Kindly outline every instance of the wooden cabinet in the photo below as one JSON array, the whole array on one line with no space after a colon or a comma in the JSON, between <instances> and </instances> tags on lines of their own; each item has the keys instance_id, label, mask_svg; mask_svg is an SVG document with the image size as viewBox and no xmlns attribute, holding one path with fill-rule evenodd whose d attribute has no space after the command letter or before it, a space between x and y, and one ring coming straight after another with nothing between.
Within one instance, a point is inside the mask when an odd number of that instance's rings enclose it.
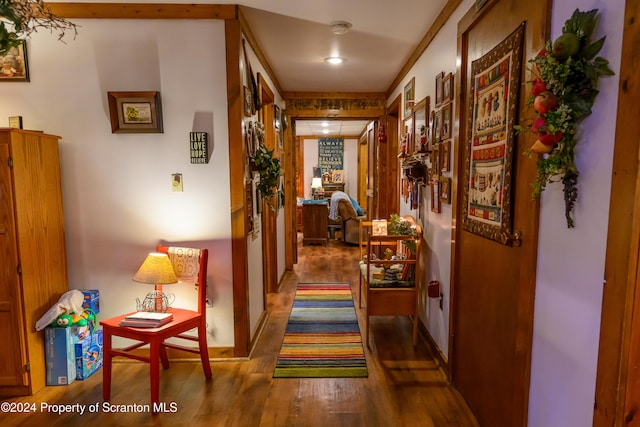
<instances>
[{"instance_id":1,"label":"wooden cabinet","mask_svg":"<svg viewBox=\"0 0 640 427\"><path fill-rule=\"evenodd\" d=\"M326 245L328 242L328 203L325 200L321 203L303 203L303 245L312 244L322 244Z\"/></svg>"},{"instance_id":2,"label":"wooden cabinet","mask_svg":"<svg viewBox=\"0 0 640 427\"><path fill-rule=\"evenodd\" d=\"M2 346L0 369L0 396L31 395L46 385L46 373L44 331L35 332L35 323L68 290L65 243L58 145L59 137L38 132L15 129L0 128L0 339Z\"/></svg>"}]
</instances>

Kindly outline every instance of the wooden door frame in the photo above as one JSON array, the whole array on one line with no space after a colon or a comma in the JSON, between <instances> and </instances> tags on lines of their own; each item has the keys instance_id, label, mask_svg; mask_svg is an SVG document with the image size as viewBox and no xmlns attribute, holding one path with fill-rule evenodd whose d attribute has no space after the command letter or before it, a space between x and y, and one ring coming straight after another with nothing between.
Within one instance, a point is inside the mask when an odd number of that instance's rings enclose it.
<instances>
[{"instance_id":1,"label":"wooden door frame","mask_svg":"<svg viewBox=\"0 0 640 427\"><path fill-rule=\"evenodd\" d=\"M266 308L267 293L277 292L278 287L277 266L277 256L278 252L277 241L277 212L272 211L270 206L263 199L262 214L262 246L263 252L262 256L263 266L263 289L264 293L263 308ZM275 157L279 156L276 138L276 132L274 124L274 108L275 96L269 85L261 73L257 73L259 93L262 106L258 113L259 120L264 124L265 130L265 147L273 152ZM274 207L276 206L276 198L272 197L271 202Z\"/></svg>"},{"instance_id":2,"label":"wooden door frame","mask_svg":"<svg viewBox=\"0 0 640 427\"><path fill-rule=\"evenodd\" d=\"M622 52L627 52L621 60L610 202L603 297L593 423L593 427L622 426L636 417L638 395L631 396L627 392L630 387L635 386L640 374L638 363L638 340L640 336L640 291L638 287L640 272L640 168L637 160L640 155L640 124L637 119L640 115L640 78L635 65L640 43L640 29L637 22L640 17L640 0L627 0L624 20Z\"/></svg>"}]
</instances>

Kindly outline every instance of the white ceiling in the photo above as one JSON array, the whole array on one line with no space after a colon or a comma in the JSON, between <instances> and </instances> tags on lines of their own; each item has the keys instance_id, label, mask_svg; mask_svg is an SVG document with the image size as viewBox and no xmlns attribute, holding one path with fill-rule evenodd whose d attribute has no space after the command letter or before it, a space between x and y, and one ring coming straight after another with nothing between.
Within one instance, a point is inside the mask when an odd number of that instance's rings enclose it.
<instances>
[{"instance_id":1,"label":"white ceiling","mask_svg":"<svg viewBox=\"0 0 640 427\"><path fill-rule=\"evenodd\" d=\"M347 136L359 136L370 121L356 120L296 120L296 136L303 136L324 137Z\"/></svg>"},{"instance_id":2,"label":"white ceiling","mask_svg":"<svg viewBox=\"0 0 640 427\"><path fill-rule=\"evenodd\" d=\"M289 92L386 92L448 0L306 0L283 0L277 1L245 0L238 3L244 6L243 13L252 31L283 90ZM300 136L358 136L363 130L369 121L326 121L330 125L324 128L319 120L296 120L296 134ZM330 24L335 21L347 21L353 25L348 32L340 35L333 35ZM341 56L347 60L342 64L332 66L323 60L330 56Z\"/></svg>"}]
</instances>

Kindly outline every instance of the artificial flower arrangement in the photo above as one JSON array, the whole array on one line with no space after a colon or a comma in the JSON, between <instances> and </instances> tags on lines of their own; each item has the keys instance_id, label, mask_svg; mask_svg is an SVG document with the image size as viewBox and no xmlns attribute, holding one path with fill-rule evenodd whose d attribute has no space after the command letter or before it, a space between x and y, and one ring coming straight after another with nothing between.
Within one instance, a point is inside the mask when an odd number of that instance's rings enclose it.
<instances>
[{"instance_id":1,"label":"artificial flower arrangement","mask_svg":"<svg viewBox=\"0 0 640 427\"><path fill-rule=\"evenodd\" d=\"M599 77L613 75L606 59L596 56L605 43L605 36L592 43L590 40L597 21L597 9L585 12L576 9L570 19L566 21L560 36L553 42L547 41L544 48L531 61L533 78L530 95L527 100L527 105L533 107L538 116L524 126L515 126L517 131L532 131L538 138L530 149L525 151L525 155L531 157L533 153L538 153L536 180L533 184L533 197L538 197L548 183L561 180L563 184L565 207L565 214L568 228L575 226L571 215L578 195L577 182L579 173L574 162L574 151L577 143L576 136L577 124L592 112L591 108L598 93L597 86Z\"/></svg>"}]
</instances>

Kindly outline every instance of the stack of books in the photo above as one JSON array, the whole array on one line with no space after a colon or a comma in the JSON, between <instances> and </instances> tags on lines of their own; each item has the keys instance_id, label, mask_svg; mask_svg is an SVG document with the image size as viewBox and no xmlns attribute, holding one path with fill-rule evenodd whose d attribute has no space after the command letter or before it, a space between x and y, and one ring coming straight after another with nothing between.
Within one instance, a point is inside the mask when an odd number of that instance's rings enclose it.
<instances>
[{"instance_id":1,"label":"stack of books","mask_svg":"<svg viewBox=\"0 0 640 427\"><path fill-rule=\"evenodd\" d=\"M138 312L126 316L118 325L123 326L139 328L156 328L164 325L170 322L173 318L173 313L142 312Z\"/></svg>"}]
</instances>

